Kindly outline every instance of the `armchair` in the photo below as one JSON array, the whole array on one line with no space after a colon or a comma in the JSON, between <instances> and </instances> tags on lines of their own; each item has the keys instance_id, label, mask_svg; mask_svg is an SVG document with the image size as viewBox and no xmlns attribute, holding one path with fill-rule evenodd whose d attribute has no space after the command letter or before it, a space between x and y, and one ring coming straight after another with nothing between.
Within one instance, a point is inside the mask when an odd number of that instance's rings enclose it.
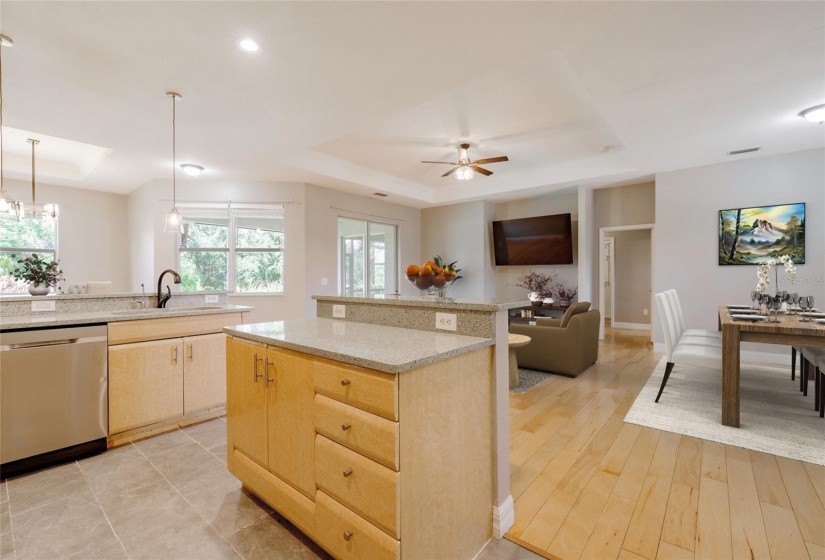
<instances>
[{"instance_id":1,"label":"armchair","mask_svg":"<svg viewBox=\"0 0 825 560\"><path fill-rule=\"evenodd\" d=\"M531 344L515 349L519 367L555 373L575 377L584 371L598 359L598 341L600 314L598 310L588 310L591 304L587 301L571 305L562 319L537 318L536 325L527 325L511 324L510 333L531 336Z\"/></svg>"}]
</instances>

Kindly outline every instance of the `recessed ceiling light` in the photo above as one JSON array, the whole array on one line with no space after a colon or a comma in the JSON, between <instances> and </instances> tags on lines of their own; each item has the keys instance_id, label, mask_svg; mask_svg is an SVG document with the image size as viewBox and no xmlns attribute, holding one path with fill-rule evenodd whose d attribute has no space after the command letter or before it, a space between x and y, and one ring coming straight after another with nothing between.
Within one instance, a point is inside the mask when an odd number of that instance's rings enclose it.
<instances>
[{"instance_id":1,"label":"recessed ceiling light","mask_svg":"<svg viewBox=\"0 0 825 560\"><path fill-rule=\"evenodd\" d=\"M199 176L204 169L202 166L194 164L185 163L180 165L180 167L187 175L191 177L195 177Z\"/></svg>"},{"instance_id":2,"label":"recessed ceiling light","mask_svg":"<svg viewBox=\"0 0 825 560\"><path fill-rule=\"evenodd\" d=\"M812 107L805 110L800 113L800 116L814 123L821 124L825 123L825 105L820 105L818 106Z\"/></svg>"},{"instance_id":3,"label":"recessed ceiling light","mask_svg":"<svg viewBox=\"0 0 825 560\"><path fill-rule=\"evenodd\" d=\"M252 53L260 51L260 46L255 40L248 38L243 38L238 43L239 48L247 52L251 52Z\"/></svg>"}]
</instances>

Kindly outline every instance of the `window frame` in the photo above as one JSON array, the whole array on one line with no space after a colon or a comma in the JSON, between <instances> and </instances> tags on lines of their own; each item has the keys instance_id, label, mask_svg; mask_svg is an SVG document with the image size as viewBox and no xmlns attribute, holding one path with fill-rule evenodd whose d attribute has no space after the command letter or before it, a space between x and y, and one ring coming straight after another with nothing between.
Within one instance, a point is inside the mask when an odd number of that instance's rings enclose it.
<instances>
[{"instance_id":1,"label":"window frame","mask_svg":"<svg viewBox=\"0 0 825 560\"><path fill-rule=\"evenodd\" d=\"M231 209L227 214L228 224L227 247L205 248L207 247L187 248L181 248L181 234L175 234L176 262L177 269L181 270L181 252L205 252L216 253L223 252L227 253L227 294L246 297L269 296L282 296L286 294L286 220L284 208L270 208L274 210L280 209L283 213L284 226L283 230L266 230L281 233L284 239L283 247L277 248L237 248L237 231L239 219L246 217ZM237 252L246 253L278 253L282 254L283 269L282 280L283 290L279 292L245 292L237 290ZM206 206L183 207L183 222L192 222L199 223L196 218L187 218L187 214L194 215L199 211L214 212L215 208ZM201 290L203 291L181 292L188 294L208 293L212 290ZM270 207L255 207L254 210L268 210Z\"/></svg>"},{"instance_id":2,"label":"window frame","mask_svg":"<svg viewBox=\"0 0 825 560\"><path fill-rule=\"evenodd\" d=\"M376 220L367 220L339 214L337 218L337 226L341 219L366 223L366 235L341 236L339 232L337 236L339 241L338 252L338 295L343 296L346 292L345 263L346 256L344 239L361 239L363 244L364 260L363 265L364 271L364 293L369 297L376 296L371 288L375 263L370 266L370 253L373 242L372 238L377 235L371 232L371 226L384 226L394 229L394 241L392 245L397 267L400 255L400 228L398 224ZM394 294L400 293L400 278L396 274L394 282ZM385 262L381 265L386 275L386 252L389 245L384 237ZM382 295L388 295L390 291L386 288Z\"/></svg>"},{"instance_id":3,"label":"window frame","mask_svg":"<svg viewBox=\"0 0 825 560\"><path fill-rule=\"evenodd\" d=\"M50 249L14 247L4 245L0 245L0 253L5 252L13 253L52 254L52 260L59 262L59 222L55 219L52 223L54 224L54 249ZM6 292L4 293L0 293L0 295L17 295L22 294L22 292L16 293ZM42 221L35 218L27 217L23 217L23 221L27 220ZM2 219L7 219L4 216Z\"/></svg>"}]
</instances>

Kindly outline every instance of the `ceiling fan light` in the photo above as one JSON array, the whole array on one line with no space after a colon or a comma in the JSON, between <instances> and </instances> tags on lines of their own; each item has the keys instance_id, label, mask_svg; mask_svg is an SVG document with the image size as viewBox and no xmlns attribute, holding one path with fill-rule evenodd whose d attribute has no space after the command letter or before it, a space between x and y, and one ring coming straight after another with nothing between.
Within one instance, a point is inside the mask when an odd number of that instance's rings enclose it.
<instances>
[{"instance_id":1,"label":"ceiling fan light","mask_svg":"<svg viewBox=\"0 0 825 560\"><path fill-rule=\"evenodd\" d=\"M475 174L472 168L466 165L464 166L460 166L456 171L455 175L458 180L469 180L473 178Z\"/></svg>"},{"instance_id":2,"label":"ceiling fan light","mask_svg":"<svg viewBox=\"0 0 825 560\"><path fill-rule=\"evenodd\" d=\"M801 112L800 115L804 118L809 121L817 124L821 124L825 123L825 104L809 108Z\"/></svg>"}]
</instances>

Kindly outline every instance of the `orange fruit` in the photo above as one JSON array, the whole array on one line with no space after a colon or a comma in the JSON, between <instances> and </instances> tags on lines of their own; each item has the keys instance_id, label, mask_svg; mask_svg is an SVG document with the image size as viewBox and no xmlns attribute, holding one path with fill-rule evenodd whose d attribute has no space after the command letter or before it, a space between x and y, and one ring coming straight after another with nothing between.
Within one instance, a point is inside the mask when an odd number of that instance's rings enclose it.
<instances>
[{"instance_id":1,"label":"orange fruit","mask_svg":"<svg viewBox=\"0 0 825 560\"><path fill-rule=\"evenodd\" d=\"M432 276L420 276L415 279L415 284L418 288L423 290L428 288L432 286L434 280Z\"/></svg>"},{"instance_id":2,"label":"orange fruit","mask_svg":"<svg viewBox=\"0 0 825 560\"><path fill-rule=\"evenodd\" d=\"M433 286L437 288L442 288L446 285L447 281L447 279L444 274L440 274L433 277Z\"/></svg>"},{"instance_id":3,"label":"orange fruit","mask_svg":"<svg viewBox=\"0 0 825 560\"><path fill-rule=\"evenodd\" d=\"M405 272L407 276L418 276L420 271L420 267L419 266L415 264L411 264L406 268Z\"/></svg>"},{"instance_id":4,"label":"orange fruit","mask_svg":"<svg viewBox=\"0 0 825 560\"><path fill-rule=\"evenodd\" d=\"M431 277L435 275L434 269L429 265L428 264L424 264L420 269L419 274L419 276L423 277L428 276L426 277Z\"/></svg>"}]
</instances>

